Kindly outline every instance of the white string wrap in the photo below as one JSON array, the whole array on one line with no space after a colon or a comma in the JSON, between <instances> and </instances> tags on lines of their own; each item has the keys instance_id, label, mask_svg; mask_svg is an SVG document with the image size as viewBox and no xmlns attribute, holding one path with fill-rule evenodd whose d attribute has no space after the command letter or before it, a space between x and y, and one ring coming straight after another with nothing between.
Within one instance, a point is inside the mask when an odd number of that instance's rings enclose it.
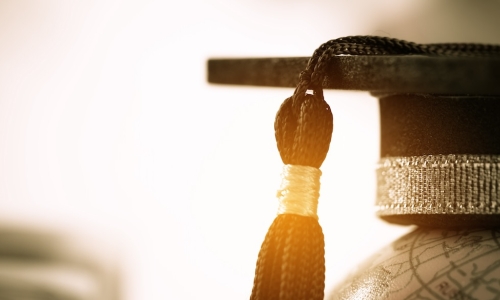
<instances>
[{"instance_id":1,"label":"white string wrap","mask_svg":"<svg viewBox=\"0 0 500 300\"><path fill-rule=\"evenodd\" d=\"M277 197L279 201L278 215L283 214L293 214L310 217L318 219L317 212L317 208L319 196L321 170L310 166L292 165L287 164L283 167L281 188L277 191Z\"/></svg>"}]
</instances>

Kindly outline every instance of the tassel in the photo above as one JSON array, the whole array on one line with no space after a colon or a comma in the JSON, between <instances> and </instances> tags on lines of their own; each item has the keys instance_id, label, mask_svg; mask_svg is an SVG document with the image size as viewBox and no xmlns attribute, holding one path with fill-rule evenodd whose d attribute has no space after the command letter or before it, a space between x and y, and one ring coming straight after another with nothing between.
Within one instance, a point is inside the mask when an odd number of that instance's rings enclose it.
<instances>
[{"instance_id":1,"label":"tassel","mask_svg":"<svg viewBox=\"0 0 500 300\"><path fill-rule=\"evenodd\" d=\"M274 299L323 299L324 295L325 264L324 253L324 236L316 214L316 210L319 193L319 169L325 158L329 148L333 126L333 117L327 103L321 98L316 95L305 94L301 97L291 97L284 101L277 114L275 124L275 131L277 144L282 160L285 165L282 188L278 194L281 201L278 215L270 227L260 250L255 275L254 286L251 297L252 300Z\"/></svg>"}]
</instances>

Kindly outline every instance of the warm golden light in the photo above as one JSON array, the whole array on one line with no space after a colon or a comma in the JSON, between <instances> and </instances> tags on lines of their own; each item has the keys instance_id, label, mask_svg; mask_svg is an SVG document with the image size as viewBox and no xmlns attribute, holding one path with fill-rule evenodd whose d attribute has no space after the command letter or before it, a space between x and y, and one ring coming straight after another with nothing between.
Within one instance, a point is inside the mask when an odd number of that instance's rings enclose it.
<instances>
[{"instance_id":1,"label":"warm golden light","mask_svg":"<svg viewBox=\"0 0 500 300\"><path fill-rule=\"evenodd\" d=\"M120 258L123 299L246 299L251 291L255 261L263 237L276 213L278 204L275 195L280 183L281 163L274 138L273 125L275 113L283 100L292 94L292 89L238 87L206 84L205 64L208 57L253 56L308 56L323 41L346 35L379 34L411 39L407 36L395 36L391 30L405 15L418 16L427 9L413 0L411 11L390 1L358 1L354 4L331 1L211 1L106 1L4 1L0 3L0 204L0 219L37 227L41 224L54 230L76 235L82 230L117 245L116 257ZM387 225L375 218L373 208L375 193L375 167L378 157L378 112L376 99L365 93L326 90L325 97L333 111L335 126L329 154L323 165L318 212L326 243L326 292L363 258L409 229Z\"/></svg>"}]
</instances>

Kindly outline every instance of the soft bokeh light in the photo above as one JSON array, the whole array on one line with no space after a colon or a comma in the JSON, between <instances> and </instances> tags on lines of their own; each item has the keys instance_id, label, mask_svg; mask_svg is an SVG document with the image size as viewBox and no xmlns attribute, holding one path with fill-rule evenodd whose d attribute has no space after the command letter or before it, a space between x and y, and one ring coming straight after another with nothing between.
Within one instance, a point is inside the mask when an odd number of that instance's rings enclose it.
<instances>
[{"instance_id":1,"label":"soft bokeh light","mask_svg":"<svg viewBox=\"0 0 500 300\"><path fill-rule=\"evenodd\" d=\"M127 1L106 0L102 1L0 1L0 206L0 217L5 221L72 233L84 231L102 237L115 244L122 263L124 299L240 299L249 297L258 250L277 209L275 192L279 185L281 162L275 145L273 127L274 115L281 102L292 93L292 89L236 87L206 84L206 60L210 57L275 56L307 56L324 41L346 35L376 34L427 42L436 42L426 20L420 18L432 5L431 1L411 1L405 4L388 1L231 1L227 0L193 1ZM324 94L334 113L335 127L330 153L324 164L319 212L326 239L327 290L343 278L363 258L409 229L386 224L376 219L373 213L375 190L374 168L378 158L378 102L366 92L328 91ZM396 26L412 15L418 30L407 36L404 29ZM483 29L483 41L497 32ZM447 24L459 24L447 14ZM469 37L455 35L457 42ZM436 21L440 16L428 15ZM460 24L468 25L466 17Z\"/></svg>"}]
</instances>

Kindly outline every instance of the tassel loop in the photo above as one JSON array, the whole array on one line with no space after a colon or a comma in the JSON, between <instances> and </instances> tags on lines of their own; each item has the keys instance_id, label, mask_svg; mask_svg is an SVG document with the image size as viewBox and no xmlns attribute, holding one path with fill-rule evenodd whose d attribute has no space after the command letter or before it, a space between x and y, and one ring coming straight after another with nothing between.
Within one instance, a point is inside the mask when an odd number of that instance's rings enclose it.
<instances>
[{"instance_id":1,"label":"tassel loop","mask_svg":"<svg viewBox=\"0 0 500 300\"><path fill-rule=\"evenodd\" d=\"M333 118L330 107L323 98L320 98L316 95L307 94L303 95L295 95L286 99L281 106L277 113L275 121L275 135L279 152L284 164L299 165L314 167L319 169L326 157L330 144L333 127Z\"/></svg>"}]
</instances>

